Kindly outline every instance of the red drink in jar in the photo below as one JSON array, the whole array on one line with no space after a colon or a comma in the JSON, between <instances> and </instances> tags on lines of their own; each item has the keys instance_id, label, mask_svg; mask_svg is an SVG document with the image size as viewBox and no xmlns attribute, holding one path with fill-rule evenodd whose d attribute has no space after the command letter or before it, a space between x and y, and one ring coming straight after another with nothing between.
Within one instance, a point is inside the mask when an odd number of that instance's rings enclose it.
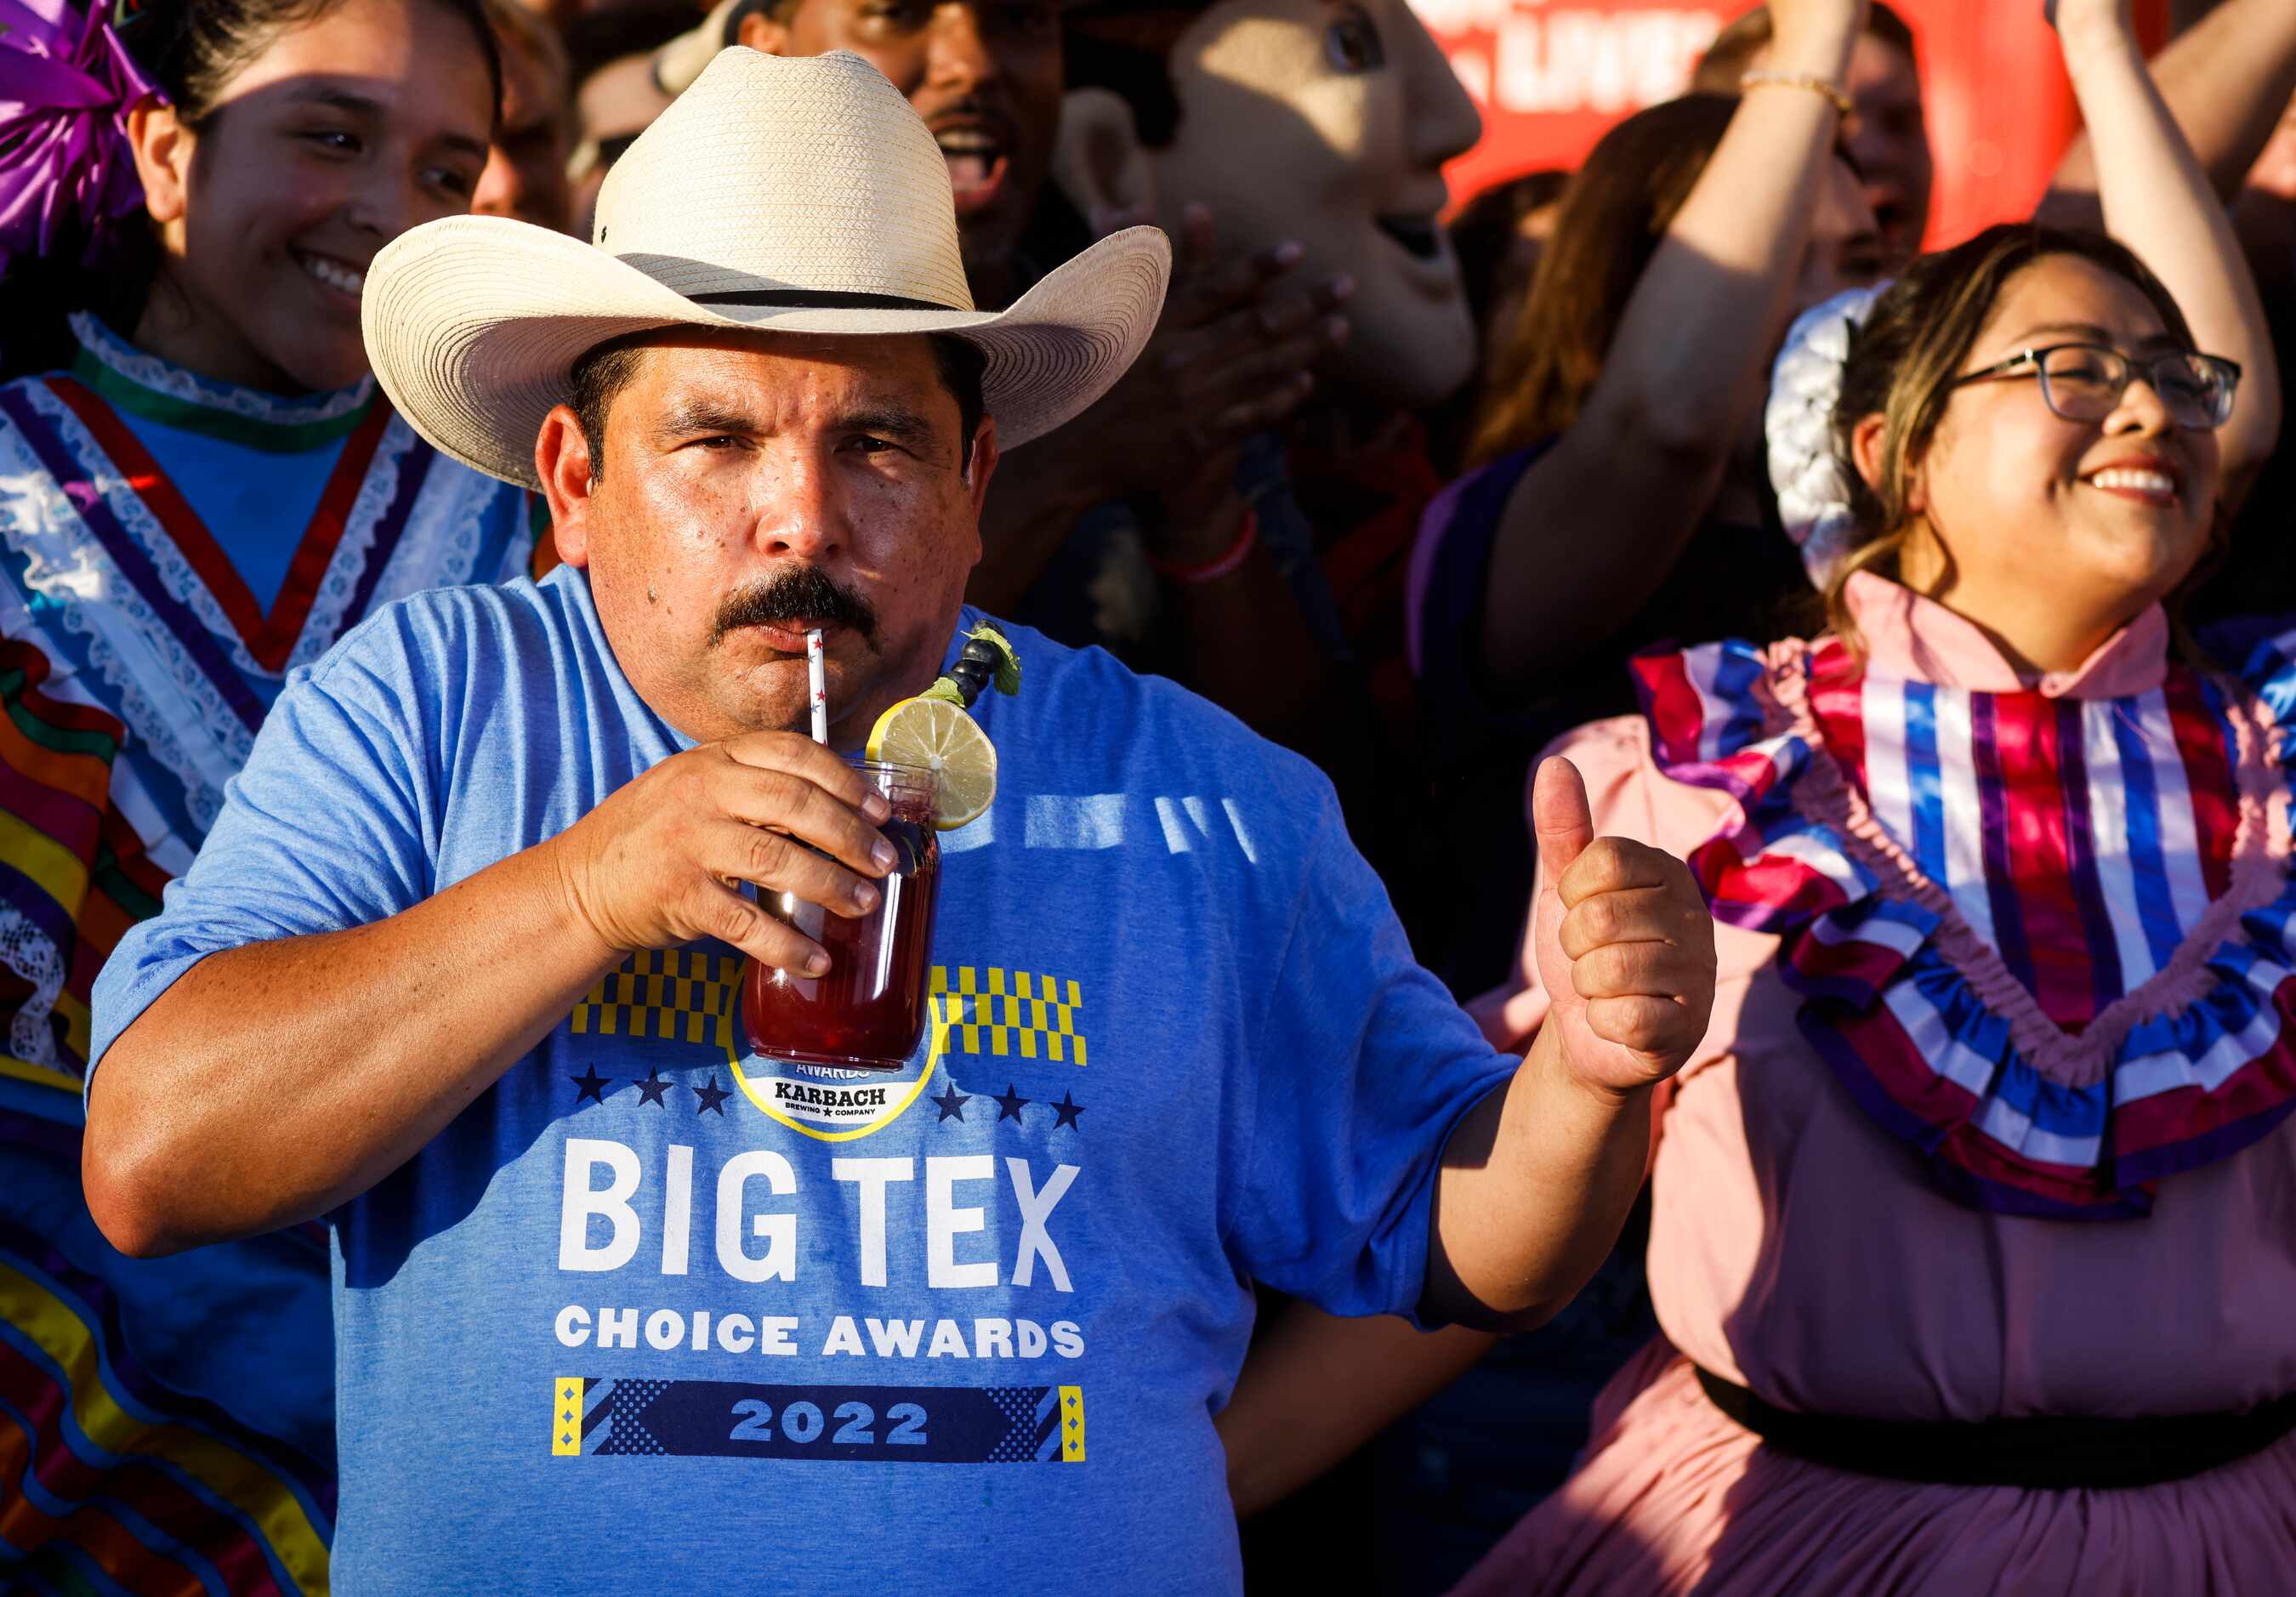
<instances>
[{"instance_id":1,"label":"red drink in jar","mask_svg":"<svg viewBox=\"0 0 2296 1597\"><path fill-rule=\"evenodd\" d=\"M750 1048L765 1057L850 1069L898 1069L905 1067L922 1035L926 1016L927 981L940 857L932 816L932 774L917 767L857 760L856 768L891 805L891 815L880 829L901 857L892 872L877 882L882 895L876 910L857 918L840 917L786 893L765 895L764 907L824 947L832 960L829 971L819 979L749 962L742 989L742 1017Z\"/></svg>"}]
</instances>

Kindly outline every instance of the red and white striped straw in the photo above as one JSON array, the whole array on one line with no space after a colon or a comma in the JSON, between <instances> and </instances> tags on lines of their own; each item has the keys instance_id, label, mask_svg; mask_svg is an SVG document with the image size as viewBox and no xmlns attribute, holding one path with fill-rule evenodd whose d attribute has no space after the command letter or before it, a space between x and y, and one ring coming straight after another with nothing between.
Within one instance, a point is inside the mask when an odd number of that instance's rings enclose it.
<instances>
[{"instance_id":1,"label":"red and white striped straw","mask_svg":"<svg viewBox=\"0 0 2296 1597\"><path fill-rule=\"evenodd\" d=\"M829 742L824 659L822 630L810 629L807 635L807 655L810 699L811 734L816 742L825 745Z\"/></svg>"}]
</instances>

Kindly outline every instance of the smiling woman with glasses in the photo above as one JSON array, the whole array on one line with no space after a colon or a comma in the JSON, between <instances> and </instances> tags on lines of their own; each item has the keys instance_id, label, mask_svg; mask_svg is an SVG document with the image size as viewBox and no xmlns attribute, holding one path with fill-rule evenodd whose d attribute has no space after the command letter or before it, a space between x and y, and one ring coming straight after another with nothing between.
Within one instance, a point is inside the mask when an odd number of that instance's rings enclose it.
<instances>
[{"instance_id":1,"label":"smiling woman with glasses","mask_svg":"<svg viewBox=\"0 0 2296 1597\"><path fill-rule=\"evenodd\" d=\"M2279 428L2279 384L2259 306L2225 217L2152 88L2123 8L2108 0L2060 0L2056 20L2118 236L2006 225L1915 262L1857 319L1838 302L1796 332L1771 399L1781 475L1813 502L1803 553L1824 589L1827 626L1811 640L1669 648L1636 660L1645 715L1584 727L1560 743L1597 795L1596 823L1686 856L1720 924L1716 1022L1656 1114L1648 1282L1662 1335L1604 1391L1580 1469L1457 1589L1461 1597L1627 1591L1745 1597L1787 1590L2223 1594L2285 1587L2296 1544L2296 898L2285 815L2296 728L2296 632L2219 661L2181 632L2175 610ZM1547 990L1528 962L1514 987L1472 1006L1516 1032L1543 1024ZM1816 419L1805 473L1793 424Z\"/></svg>"},{"instance_id":2,"label":"smiling woman with glasses","mask_svg":"<svg viewBox=\"0 0 2296 1597\"><path fill-rule=\"evenodd\" d=\"M2196 352L2197 340L2176 295L2129 248L2103 235L2025 225L1996 227L1953 250L1922 259L1878 299L1853 337L1834 420L1857 531L1828 575L1827 610L1841 636L1858 635L1849 586L1859 573L1885 577L1966 614L1994 636L2019 670L2068 669L2151 602L2164 602L2173 622L2185 594L2223 553L2225 479L2240 484L2255 467L2260 421L2276 430L2278 392L2268 347L2230 315L2225 334L2264 374L2243 406L2240 361Z\"/></svg>"}]
</instances>

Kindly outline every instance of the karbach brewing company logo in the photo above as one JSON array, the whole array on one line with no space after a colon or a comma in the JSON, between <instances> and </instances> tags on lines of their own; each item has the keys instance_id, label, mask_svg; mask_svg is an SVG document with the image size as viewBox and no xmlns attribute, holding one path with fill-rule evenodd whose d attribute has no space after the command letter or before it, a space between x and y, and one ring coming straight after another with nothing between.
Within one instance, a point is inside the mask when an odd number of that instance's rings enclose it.
<instances>
[{"instance_id":1,"label":"karbach brewing company logo","mask_svg":"<svg viewBox=\"0 0 2296 1597\"><path fill-rule=\"evenodd\" d=\"M930 972L927 1027L914 1057L898 1071L854 1069L768 1059L743 1051L738 1012L742 961L736 955L684 950L636 954L586 995L571 1019L577 1037L658 1038L717 1052L725 1059L734 1091L764 1115L808 1137L834 1142L865 1137L896 1120L917 1102L947 1056L1054 1061L1083 1067L1089 1061L1083 989L1075 979L997 966L934 966Z\"/></svg>"}]
</instances>

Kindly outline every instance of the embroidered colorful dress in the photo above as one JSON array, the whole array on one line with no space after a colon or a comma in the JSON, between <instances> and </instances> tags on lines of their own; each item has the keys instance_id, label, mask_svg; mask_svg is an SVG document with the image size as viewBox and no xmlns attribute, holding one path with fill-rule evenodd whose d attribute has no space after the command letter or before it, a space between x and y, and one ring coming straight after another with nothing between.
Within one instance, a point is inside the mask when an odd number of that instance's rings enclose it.
<instances>
[{"instance_id":1,"label":"embroidered colorful dress","mask_svg":"<svg viewBox=\"0 0 2296 1597\"><path fill-rule=\"evenodd\" d=\"M538 500L436 455L368 383L295 401L208 381L139 351L83 315L72 369L0 387L0 1588L26 1577L62 1591L324 1591L334 1496L331 1327L324 1242L291 1233L145 1263L123 1259L95 1233L79 1188L79 1146L90 983L125 929L156 911L164 885L187 866L284 680L376 607L428 587L515 577L534 560Z\"/></svg>"},{"instance_id":2,"label":"embroidered colorful dress","mask_svg":"<svg viewBox=\"0 0 2296 1597\"><path fill-rule=\"evenodd\" d=\"M1818 1415L1919 1421L2241 1413L2296 1389L2296 942L2287 828L2296 635L2263 643L2223 676L2171 660L2161 613L2142 616L2077 671L2023 683L1974 626L1898 586L1861 574L1847 595L1868 651L1863 664L1837 641L1702 647L1637 662L1648 716L1587 726L1562 745L1587 776L1600 829L1637 835L1690 858L1722 923L1716 1024L1671 1091L1654 1159L1650 1284L1664 1336L1606 1390L1582 1467L1476 1570L1462 1591L2233 1593L2279 1589L2296 1565L2296 1436L2182 1480L2112 1491L1904 1484L1792 1458L1724 1416L1696 1381L1698 1366L1775 1407ZM1537 1026L1546 1002L1529 973L1477 1006L1488 1033L1512 1040Z\"/></svg>"}]
</instances>

